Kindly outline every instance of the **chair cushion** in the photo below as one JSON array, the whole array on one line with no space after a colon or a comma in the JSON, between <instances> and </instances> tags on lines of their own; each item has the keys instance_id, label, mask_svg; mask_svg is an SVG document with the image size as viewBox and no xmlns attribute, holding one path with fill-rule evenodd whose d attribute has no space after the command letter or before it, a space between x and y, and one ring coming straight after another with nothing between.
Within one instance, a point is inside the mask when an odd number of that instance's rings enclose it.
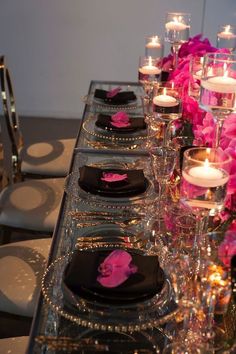
<instances>
[{"instance_id":1,"label":"chair cushion","mask_svg":"<svg viewBox=\"0 0 236 354\"><path fill-rule=\"evenodd\" d=\"M19 337L15 337L7 338L0 339L0 354L25 354L26 352L29 339L29 337L27 336L23 336Z\"/></svg>"},{"instance_id":2,"label":"chair cushion","mask_svg":"<svg viewBox=\"0 0 236 354\"><path fill-rule=\"evenodd\" d=\"M34 239L36 240L31 240L16 242L0 246L0 311L7 312L13 314L32 317L34 312L41 286L41 278L47 262L49 251L51 243L51 239Z\"/></svg>"},{"instance_id":3,"label":"chair cushion","mask_svg":"<svg viewBox=\"0 0 236 354\"><path fill-rule=\"evenodd\" d=\"M21 164L21 171L24 173L38 174L42 175L60 177L66 176L68 174L74 147L76 140L74 139L64 139L60 140L49 140L44 142L40 142L30 145L23 147L20 152Z\"/></svg>"},{"instance_id":4,"label":"chair cushion","mask_svg":"<svg viewBox=\"0 0 236 354\"><path fill-rule=\"evenodd\" d=\"M0 194L0 225L44 232L52 232L56 223L59 211L60 204L64 186L64 178L54 178L56 179L29 180L6 187Z\"/></svg>"}]
</instances>

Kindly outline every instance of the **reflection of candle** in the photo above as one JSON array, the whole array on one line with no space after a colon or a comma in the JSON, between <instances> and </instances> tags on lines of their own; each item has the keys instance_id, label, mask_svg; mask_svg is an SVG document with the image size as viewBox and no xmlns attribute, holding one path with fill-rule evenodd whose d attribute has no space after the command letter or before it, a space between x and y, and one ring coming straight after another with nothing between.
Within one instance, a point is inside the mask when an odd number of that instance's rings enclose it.
<instances>
[{"instance_id":1,"label":"reflection of candle","mask_svg":"<svg viewBox=\"0 0 236 354\"><path fill-rule=\"evenodd\" d=\"M173 97L169 95L166 94L166 89L164 89L162 95L155 96L153 99L153 103L157 106L166 107L173 107L178 105L178 101Z\"/></svg>"},{"instance_id":2,"label":"reflection of candle","mask_svg":"<svg viewBox=\"0 0 236 354\"><path fill-rule=\"evenodd\" d=\"M229 39L236 38L236 35L235 34L231 32L230 27L230 25L226 25L228 26L225 26L224 31L221 32L216 35L220 38L227 39Z\"/></svg>"},{"instance_id":3,"label":"reflection of candle","mask_svg":"<svg viewBox=\"0 0 236 354\"><path fill-rule=\"evenodd\" d=\"M201 86L206 89L209 90L222 93L231 93L236 92L236 79L232 78L233 77L221 76L214 76L216 77L212 77L206 80L202 80L201 82Z\"/></svg>"},{"instance_id":4,"label":"reflection of candle","mask_svg":"<svg viewBox=\"0 0 236 354\"><path fill-rule=\"evenodd\" d=\"M229 176L226 172L221 170L214 167L209 166L209 163L207 159L206 160L203 166L197 166L190 168L187 172L183 169L183 176L186 181L194 185L201 187L209 188L210 187L217 187L223 185L228 181L229 177Z\"/></svg>"},{"instance_id":5,"label":"reflection of candle","mask_svg":"<svg viewBox=\"0 0 236 354\"><path fill-rule=\"evenodd\" d=\"M173 21L167 22L165 25L166 29L169 30L180 31L185 30L188 26L185 24L179 21L180 19L181 21L181 17L178 19L176 16L175 18L174 16Z\"/></svg>"},{"instance_id":6,"label":"reflection of candle","mask_svg":"<svg viewBox=\"0 0 236 354\"><path fill-rule=\"evenodd\" d=\"M158 42L158 38L159 37L155 36L151 38L151 41L146 44L146 48L160 48L160 43Z\"/></svg>"}]
</instances>

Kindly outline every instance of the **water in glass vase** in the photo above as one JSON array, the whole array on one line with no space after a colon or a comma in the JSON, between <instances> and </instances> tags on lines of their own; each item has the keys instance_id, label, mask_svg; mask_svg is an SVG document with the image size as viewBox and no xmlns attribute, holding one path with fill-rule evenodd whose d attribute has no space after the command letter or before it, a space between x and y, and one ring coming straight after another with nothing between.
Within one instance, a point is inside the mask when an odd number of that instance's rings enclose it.
<instances>
[{"instance_id":1,"label":"water in glass vase","mask_svg":"<svg viewBox=\"0 0 236 354\"><path fill-rule=\"evenodd\" d=\"M210 215L214 215L223 209L225 197L226 197L226 186L229 178L229 174L225 171L221 169L212 168L208 169L208 173L205 174L202 166L197 166L195 167L187 168L182 171L181 197L183 202L189 206L192 210L197 212L201 209L205 209L210 210Z\"/></svg>"},{"instance_id":2,"label":"water in glass vase","mask_svg":"<svg viewBox=\"0 0 236 354\"><path fill-rule=\"evenodd\" d=\"M213 111L216 110L220 110L222 114L229 114L235 110L236 104L236 79L227 77L213 77L206 80L201 80L200 99L200 106L209 108Z\"/></svg>"}]
</instances>

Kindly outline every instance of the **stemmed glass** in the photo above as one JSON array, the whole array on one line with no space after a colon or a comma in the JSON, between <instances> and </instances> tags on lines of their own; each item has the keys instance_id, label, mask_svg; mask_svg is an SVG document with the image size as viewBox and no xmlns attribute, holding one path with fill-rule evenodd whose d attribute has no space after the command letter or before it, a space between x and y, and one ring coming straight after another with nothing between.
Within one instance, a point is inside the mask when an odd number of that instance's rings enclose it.
<instances>
[{"instance_id":1,"label":"stemmed glass","mask_svg":"<svg viewBox=\"0 0 236 354\"><path fill-rule=\"evenodd\" d=\"M160 58L155 58L150 56L146 57L140 57L139 59L138 80L143 85L144 91L145 91L147 100L150 101L154 85L156 83L159 81L161 72L160 62Z\"/></svg>"},{"instance_id":2,"label":"stemmed glass","mask_svg":"<svg viewBox=\"0 0 236 354\"><path fill-rule=\"evenodd\" d=\"M189 37L190 29L190 25L191 15L188 13L175 13L169 12L171 13L167 13L166 17L165 26L165 40L170 43L171 42L174 59L174 68L176 68L178 64L178 52L181 45L183 43L187 41Z\"/></svg>"},{"instance_id":3,"label":"stemmed glass","mask_svg":"<svg viewBox=\"0 0 236 354\"><path fill-rule=\"evenodd\" d=\"M209 53L205 55L201 79L200 102L201 108L212 112L216 122L216 131L214 147L218 147L220 141L221 133L224 122L228 115L236 110L236 55L224 53Z\"/></svg>"},{"instance_id":4,"label":"stemmed glass","mask_svg":"<svg viewBox=\"0 0 236 354\"><path fill-rule=\"evenodd\" d=\"M191 148L185 151L184 154L182 170L182 177L180 193L180 198L182 202L191 208L192 212L196 217L196 227L194 251L199 251L199 241L207 222L208 216L214 216L223 209L226 195L227 184L231 167L232 158L220 148L195 147L197 148Z\"/></svg>"},{"instance_id":5,"label":"stemmed glass","mask_svg":"<svg viewBox=\"0 0 236 354\"><path fill-rule=\"evenodd\" d=\"M160 58L160 60L163 56L164 50L163 38L157 35L152 35L154 36L149 36L145 38L145 57L149 57L150 56L154 58Z\"/></svg>"},{"instance_id":6,"label":"stemmed glass","mask_svg":"<svg viewBox=\"0 0 236 354\"><path fill-rule=\"evenodd\" d=\"M217 48L226 48L230 50L231 52L231 53L236 50L236 26L232 25L220 25L217 34Z\"/></svg>"},{"instance_id":7,"label":"stemmed glass","mask_svg":"<svg viewBox=\"0 0 236 354\"><path fill-rule=\"evenodd\" d=\"M162 145L164 146L168 145L167 127L169 123L176 119L181 117L182 113L182 103L179 90L175 89L173 84L169 84L169 87L167 83L163 86L158 85L154 86L153 95L153 114L156 119L162 122L163 128L163 138Z\"/></svg>"}]
</instances>

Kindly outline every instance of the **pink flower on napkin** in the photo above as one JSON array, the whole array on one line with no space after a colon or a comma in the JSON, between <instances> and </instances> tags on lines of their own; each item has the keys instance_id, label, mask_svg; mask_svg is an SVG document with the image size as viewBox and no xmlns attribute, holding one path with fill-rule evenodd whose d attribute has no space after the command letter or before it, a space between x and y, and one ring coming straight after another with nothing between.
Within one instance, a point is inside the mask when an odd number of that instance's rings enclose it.
<instances>
[{"instance_id":1,"label":"pink flower on napkin","mask_svg":"<svg viewBox=\"0 0 236 354\"><path fill-rule=\"evenodd\" d=\"M120 111L115 114L111 116L111 125L116 126L114 127L121 128L128 127L130 126L130 122L129 117L126 112Z\"/></svg>"},{"instance_id":2,"label":"pink flower on napkin","mask_svg":"<svg viewBox=\"0 0 236 354\"><path fill-rule=\"evenodd\" d=\"M137 273L137 267L132 262L132 256L128 252L121 250L115 250L109 254L99 266L98 269L99 274L97 280L102 286L110 288L116 287L120 285L126 281L131 275Z\"/></svg>"},{"instance_id":3,"label":"pink flower on napkin","mask_svg":"<svg viewBox=\"0 0 236 354\"><path fill-rule=\"evenodd\" d=\"M223 264L227 267L230 267L231 258L235 255L236 255L236 232L234 231L228 231L226 234L225 238L218 248L218 255Z\"/></svg>"},{"instance_id":4,"label":"pink flower on napkin","mask_svg":"<svg viewBox=\"0 0 236 354\"><path fill-rule=\"evenodd\" d=\"M107 98L111 98L117 95L117 93L121 91L121 87L116 87L118 88L115 88L107 92L107 95L106 93Z\"/></svg>"},{"instance_id":5,"label":"pink flower on napkin","mask_svg":"<svg viewBox=\"0 0 236 354\"><path fill-rule=\"evenodd\" d=\"M103 172L103 177L101 177L101 180L108 182L115 182L122 181L128 178L127 174L121 174L109 172Z\"/></svg>"}]
</instances>

